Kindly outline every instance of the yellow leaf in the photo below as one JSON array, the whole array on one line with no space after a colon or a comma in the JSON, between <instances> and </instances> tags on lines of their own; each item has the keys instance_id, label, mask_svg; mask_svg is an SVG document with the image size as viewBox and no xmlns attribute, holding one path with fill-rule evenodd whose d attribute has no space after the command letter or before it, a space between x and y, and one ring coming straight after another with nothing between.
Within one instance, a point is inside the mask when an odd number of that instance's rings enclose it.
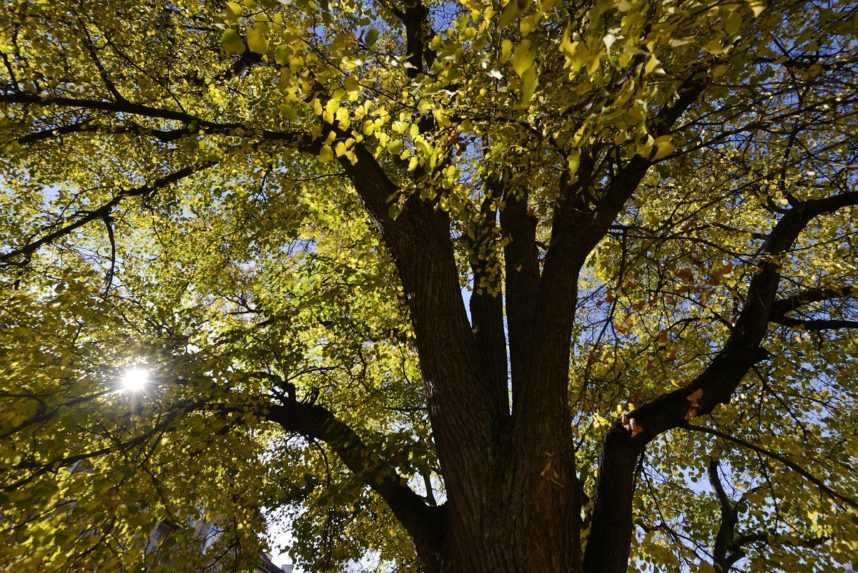
<instances>
[{"instance_id":1,"label":"yellow leaf","mask_svg":"<svg viewBox=\"0 0 858 573\"><path fill-rule=\"evenodd\" d=\"M656 57L653 53L651 55L645 66L645 75L650 75L659 67L661 62Z\"/></svg>"},{"instance_id":2,"label":"yellow leaf","mask_svg":"<svg viewBox=\"0 0 858 573\"><path fill-rule=\"evenodd\" d=\"M574 175L577 171L580 165L580 153L578 150L574 150L567 156L567 161L569 173Z\"/></svg>"},{"instance_id":3,"label":"yellow leaf","mask_svg":"<svg viewBox=\"0 0 858 573\"><path fill-rule=\"evenodd\" d=\"M655 144L655 140L651 135L647 135L646 140L637 147L636 153L642 157L649 159Z\"/></svg>"},{"instance_id":4,"label":"yellow leaf","mask_svg":"<svg viewBox=\"0 0 858 573\"><path fill-rule=\"evenodd\" d=\"M610 50L612 46L616 41L616 35L612 34L609 33L602 38L603 42L606 47L606 49L610 54Z\"/></svg>"},{"instance_id":5,"label":"yellow leaf","mask_svg":"<svg viewBox=\"0 0 858 573\"><path fill-rule=\"evenodd\" d=\"M712 70L712 77L716 79L721 77L725 75L728 70L728 66L725 64L720 64L715 66Z\"/></svg>"},{"instance_id":6,"label":"yellow leaf","mask_svg":"<svg viewBox=\"0 0 858 573\"><path fill-rule=\"evenodd\" d=\"M345 130L349 128L350 124L349 110L344 107L340 107L336 112L336 118L340 129Z\"/></svg>"},{"instance_id":7,"label":"yellow leaf","mask_svg":"<svg viewBox=\"0 0 858 573\"><path fill-rule=\"evenodd\" d=\"M530 65L522 74L522 87L521 100L519 105L523 107L527 105L532 98L538 83L538 75L535 66Z\"/></svg>"},{"instance_id":8,"label":"yellow leaf","mask_svg":"<svg viewBox=\"0 0 858 573\"><path fill-rule=\"evenodd\" d=\"M652 158L652 160L659 160L671 154L675 149L670 135L666 135L656 138L654 144L656 149L655 154Z\"/></svg>"},{"instance_id":9,"label":"yellow leaf","mask_svg":"<svg viewBox=\"0 0 858 573\"><path fill-rule=\"evenodd\" d=\"M519 23L519 26L522 36L526 36L535 29L538 22L537 15L531 15L524 18L523 17Z\"/></svg>"},{"instance_id":10,"label":"yellow leaf","mask_svg":"<svg viewBox=\"0 0 858 573\"><path fill-rule=\"evenodd\" d=\"M350 94L360 91L360 86L357 80L354 76L350 76L346 78L344 84L345 90Z\"/></svg>"},{"instance_id":11,"label":"yellow leaf","mask_svg":"<svg viewBox=\"0 0 858 573\"><path fill-rule=\"evenodd\" d=\"M513 45L512 41L508 39L504 39L501 44L501 56L500 60L502 64L508 61L512 53Z\"/></svg>"},{"instance_id":12,"label":"yellow leaf","mask_svg":"<svg viewBox=\"0 0 858 573\"><path fill-rule=\"evenodd\" d=\"M516 75L523 76L524 72L531 68L534 62L534 57L530 47L530 40L525 39L517 46L512 56L512 64Z\"/></svg>"},{"instance_id":13,"label":"yellow leaf","mask_svg":"<svg viewBox=\"0 0 858 573\"><path fill-rule=\"evenodd\" d=\"M242 13L242 9L241 5L236 2L226 2L226 18L229 22L234 23L238 20Z\"/></svg>"},{"instance_id":14,"label":"yellow leaf","mask_svg":"<svg viewBox=\"0 0 858 573\"><path fill-rule=\"evenodd\" d=\"M571 42L571 36L570 27L567 25L561 38L560 47L562 52L569 58L574 57L577 46L577 42Z\"/></svg>"},{"instance_id":15,"label":"yellow leaf","mask_svg":"<svg viewBox=\"0 0 858 573\"><path fill-rule=\"evenodd\" d=\"M695 41L695 37L685 37L681 38L672 38L668 41L668 45L675 48L690 44Z\"/></svg>"},{"instance_id":16,"label":"yellow leaf","mask_svg":"<svg viewBox=\"0 0 858 573\"><path fill-rule=\"evenodd\" d=\"M600 62L603 54L601 52L597 52L594 56L589 65L587 69L588 73L592 76L599 70Z\"/></svg>"},{"instance_id":17,"label":"yellow leaf","mask_svg":"<svg viewBox=\"0 0 858 573\"><path fill-rule=\"evenodd\" d=\"M511 23L519 15L518 0L510 0L503 10L499 20L499 28L503 29Z\"/></svg>"},{"instance_id":18,"label":"yellow leaf","mask_svg":"<svg viewBox=\"0 0 858 573\"><path fill-rule=\"evenodd\" d=\"M325 109L326 114L329 114L333 118L340 108L340 104L339 100L335 98L331 98L326 104Z\"/></svg>"},{"instance_id":19,"label":"yellow leaf","mask_svg":"<svg viewBox=\"0 0 858 573\"><path fill-rule=\"evenodd\" d=\"M760 0L749 0L749 6L753 12L755 17L759 16L765 9L765 4Z\"/></svg>"},{"instance_id":20,"label":"yellow leaf","mask_svg":"<svg viewBox=\"0 0 858 573\"><path fill-rule=\"evenodd\" d=\"M626 68L631 62L632 58L636 55L637 51L633 43L627 43L623 51L618 60L618 62L621 68Z\"/></svg>"},{"instance_id":21,"label":"yellow leaf","mask_svg":"<svg viewBox=\"0 0 858 573\"><path fill-rule=\"evenodd\" d=\"M322 162L332 162L334 159L334 154L330 146L326 145L321 148L320 152L319 157Z\"/></svg>"},{"instance_id":22,"label":"yellow leaf","mask_svg":"<svg viewBox=\"0 0 858 573\"><path fill-rule=\"evenodd\" d=\"M404 134L408 130L409 124L403 121L397 120L391 124L391 128L395 133L400 134Z\"/></svg>"},{"instance_id":23,"label":"yellow leaf","mask_svg":"<svg viewBox=\"0 0 858 573\"><path fill-rule=\"evenodd\" d=\"M720 41L716 38L710 41L703 46L704 50L708 52L713 55L722 55L728 52L730 50L722 46Z\"/></svg>"},{"instance_id":24,"label":"yellow leaf","mask_svg":"<svg viewBox=\"0 0 858 573\"><path fill-rule=\"evenodd\" d=\"M254 25L248 28L247 39L248 46L254 53L262 54L266 53L268 49L268 24L264 22L256 22Z\"/></svg>"}]
</instances>

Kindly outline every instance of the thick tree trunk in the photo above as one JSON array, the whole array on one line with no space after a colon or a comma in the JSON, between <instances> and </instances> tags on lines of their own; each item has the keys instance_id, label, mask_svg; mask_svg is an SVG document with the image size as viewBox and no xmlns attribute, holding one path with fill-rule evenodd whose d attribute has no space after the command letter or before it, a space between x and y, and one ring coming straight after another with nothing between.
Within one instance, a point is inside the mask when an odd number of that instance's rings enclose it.
<instances>
[{"instance_id":1,"label":"thick tree trunk","mask_svg":"<svg viewBox=\"0 0 858 573\"><path fill-rule=\"evenodd\" d=\"M498 434L492 450L500 453L492 460L485 452L469 449L469 463L476 467L464 469L476 475L488 476L464 493L468 498L462 502L463 491L447 491L443 559L431 570L444 572L575 573L581 571L579 523L580 510L570 421L565 400L529 404L537 414L512 421L517 424ZM554 368L548 361L536 368L525 386L547 388L552 382L556 387L566 376L564 359L562 368Z\"/></svg>"},{"instance_id":2,"label":"thick tree trunk","mask_svg":"<svg viewBox=\"0 0 858 573\"><path fill-rule=\"evenodd\" d=\"M440 563L432 564L428 569L435 573L567 573L580 571L580 564L575 498L567 489L558 487L555 474L552 479L534 480L532 490L525 493L514 485L522 476L523 469L520 464L512 469L505 483L488 484L479 494L485 502L485 512L470 519L462 515L455 515L457 509L455 505L450 506L444 542L445 546L443 558Z\"/></svg>"}]
</instances>

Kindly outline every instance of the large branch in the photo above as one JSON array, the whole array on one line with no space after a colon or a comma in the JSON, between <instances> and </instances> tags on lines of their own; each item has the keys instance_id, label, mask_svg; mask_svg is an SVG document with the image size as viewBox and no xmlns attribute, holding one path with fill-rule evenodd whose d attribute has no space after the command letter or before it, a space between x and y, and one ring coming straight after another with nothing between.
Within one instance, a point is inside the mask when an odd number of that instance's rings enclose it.
<instances>
[{"instance_id":1,"label":"large branch","mask_svg":"<svg viewBox=\"0 0 858 573\"><path fill-rule=\"evenodd\" d=\"M647 443L665 431L683 425L693 417L709 413L719 404L727 402L748 370L768 355L760 346L767 331L780 279L780 258L790 250L801 232L814 217L858 204L858 193L846 193L822 199L809 200L798 204L781 218L770 233L759 253L759 269L752 279L747 291L745 305L724 347L707 368L686 386L661 396L623 417L611 427L604 443L597 484L594 514L585 564L586 573L618 573L626 570L632 530L631 511L634 492L634 469L637 459Z\"/></svg>"},{"instance_id":2,"label":"large branch","mask_svg":"<svg viewBox=\"0 0 858 573\"><path fill-rule=\"evenodd\" d=\"M604 235L653 162L637 154L615 175L601 194L594 193L594 187L599 178L598 147L582 149L578 172L562 177L560 196L554 210L550 242L534 297L520 308L528 315L522 331L516 332L510 322L510 341L525 340L526 348L513 350L514 395L513 442L516 454L525 470L519 473L515 487L525 492L534 530L553 532L547 539L529 539L528 554L536 563L553 559L547 548L564 546L566 541L552 536L558 524L566 524L573 533L573 567L577 568L580 561L577 539L579 512L568 400L568 379L571 336L576 304L578 276L586 257ZM680 87L677 99L659 112L650 127L657 135L667 130L703 90L706 81L696 70ZM511 204L513 219L521 228L519 234L523 239L518 246L525 261L531 261L533 252L525 205ZM514 276L513 286L528 287L528 275ZM601 195L595 208L590 207L591 197ZM560 490L566 503L555 503ZM617 468L622 472L635 469L632 461L632 468Z\"/></svg>"},{"instance_id":3,"label":"large branch","mask_svg":"<svg viewBox=\"0 0 858 573\"><path fill-rule=\"evenodd\" d=\"M804 290L790 296L779 299L773 303L769 321L786 326L812 331L844 329L858 329L858 321L845 319L821 318L814 317L810 318L799 318L785 315L790 312L800 310L803 306L814 303L849 297L855 293L855 288L849 284L841 287L820 287Z\"/></svg>"},{"instance_id":4,"label":"large branch","mask_svg":"<svg viewBox=\"0 0 858 573\"><path fill-rule=\"evenodd\" d=\"M562 274L570 264L583 264L584 259L607 233L610 227L649 169L656 162L649 157L636 154L624 164L610 180L606 188L600 194L591 189L596 150L585 150L581 157L581 164L577 178L562 190L560 202L556 208L552 228L551 247L546 257L545 274L555 273ZM648 124L648 130L654 138L667 134L686 110L697 101L707 85L707 76L702 68L695 67L678 87L675 100L662 108ZM591 192L598 198L594 208L588 207L588 196ZM553 272L551 266L556 258L558 270Z\"/></svg>"},{"instance_id":5,"label":"large branch","mask_svg":"<svg viewBox=\"0 0 858 573\"><path fill-rule=\"evenodd\" d=\"M93 123L91 118L75 123L42 130L21 136L17 141L21 144L30 144L42 141L54 135L77 133L128 134L150 137L163 142L172 142L189 135L197 134L201 128L207 133L236 135L243 132L267 141L286 143L301 151L317 153L320 146L319 140L301 131L282 131L263 129L252 129L240 123L232 122L221 123L208 120L185 112L122 100L117 101L47 95L43 96L22 92L0 93L0 102L24 106L107 112L117 119L127 115L180 122L182 127L167 129L148 128L129 121L119 121L117 125L101 125Z\"/></svg>"},{"instance_id":6,"label":"large branch","mask_svg":"<svg viewBox=\"0 0 858 573\"><path fill-rule=\"evenodd\" d=\"M718 460L712 459L707 466L709 480L718 497L720 508L720 521L713 548L713 566L718 573L728 573L734 564L746 556L744 546L756 543L771 543L779 537L767 532L742 533L738 531L739 503L734 502L728 497L718 474L719 468ZM827 495L854 508L858 506L855 501L828 488L824 483L802 467L781 455L741 439L710 428L687 425L686 428L717 436L766 456L776 459L818 486ZM790 544L807 547L814 547L824 542L827 538L814 538L794 541L790 540Z\"/></svg>"},{"instance_id":7,"label":"large branch","mask_svg":"<svg viewBox=\"0 0 858 573\"><path fill-rule=\"evenodd\" d=\"M850 329L858 329L858 321L842 319L799 319L788 317L781 317L779 318L773 318L772 321L785 326L811 331Z\"/></svg>"},{"instance_id":8,"label":"large branch","mask_svg":"<svg viewBox=\"0 0 858 573\"><path fill-rule=\"evenodd\" d=\"M163 130L152 128L147 128L130 122L123 125L102 125L93 122L91 117L76 123L62 125L52 128L41 129L18 137L17 142L22 145L30 145L42 142L61 135L84 133L108 135L136 135L150 137L164 143L174 142L183 137L198 133L187 126L175 129Z\"/></svg>"},{"instance_id":9,"label":"large branch","mask_svg":"<svg viewBox=\"0 0 858 573\"><path fill-rule=\"evenodd\" d=\"M779 318L785 316L788 312L797 310L806 305L816 302L821 302L835 299L848 297L858 292L854 286L850 285L846 285L839 287L821 287L804 290L789 296L778 299L773 303L771 313L772 319Z\"/></svg>"},{"instance_id":10,"label":"large branch","mask_svg":"<svg viewBox=\"0 0 858 573\"><path fill-rule=\"evenodd\" d=\"M47 473L56 473L59 469L69 467L78 462L100 457L117 452L126 452L144 445L155 435L172 427L174 423L182 417L203 405L202 401L185 399L172 405L163 415L158 417L157 422L145 431L125 440L115 440L113 444L77 453L63 452L60 456L49 459L35 459L31 457L9 467L1 477L13 476L13 481L5 482L0 482L0 491L15 491L43 475ZM55 416L59 412L59 407L48 413L48 418L40 418L41 422ZM88 400L86 399L68 401L64 406L73 406ZM29 472L22 477L15 479L15 472ZM17 428L22 429L24 425Z\"/></svg>"},{"instance_id":11,"label":"large branch","mask_svg":"<svg viewBox=\"0 0 858 573\"><path fill-rule=\"evenodd\" d=\"M469 302L470 314L481 372L491 380L490 392L485 398L493 403L492 408L498 421L504 420L509 412L508 381L506 343L503 320L503 305L500 289L493 287L500 261L495 251L497 210L495 204L501 193L500 188L490 182L481 204L480 215L476 223L473 238L467 237L473 281L473 287Z\"/></svg>"},{"instance_id":12,"label":"large branch","mask_svg":"<svg viewBox=\"0 0 858 573\"><path fill-rule=\"evenodd\" d=\"M698 377L685 387L665 395L629 414L630 424L634 426L633 432L643 443L693 417L711 412L718 404L727 402L744 375L752 366L766 357L766 353L760 346L771 320L780 277L780 257L789 251L806 225L817 216L835 211L841 208L858 205L858 192L802 202L785 214L770 233L759 254L759 269L752 279L747 291L745 304L723 349L706 369Z\"/></svg>"},{"instance_id":13,"label":"large branch","mask_svg":"<svg viewBox=\"0 0 858 573\"><path fill-rule=\"evenodd\" d=\"M589 147L582 152L578 172L572 180L564 180L563 188L553 216L550 246L546 255L539 290L535 347L539 349L539 356L531 357L529 361L534 364L546 363L546 356L559 353L567 363L569 341L576 299L578 274L586 258L608 231L625 204L635 191L648 170L656 162L637 153L611 178L605 189L598 193L592 187L599 178L596 156L599 150ZM656 137L667 133L679 118L698 98L706 86L706 73L695 67L678 88L676 99L657 113L650 123L649 130ZM595 208L589 206L590 196L598 196ZM565 368L562 382L565 386Z\"/></svg>"},{"instance_id":14,"label":"large branch","mask_svg":"<svg viewBox=\"0 0 858 573\"><path fill-rule=\"evenodd\" d=\"M391 254L401 279L415 330L431 419L450 500L466 500L491 477L495 460L500 457L495 439L500 419L508 412L499 401L486 400L486 396L496 392L497 384L480 369L480 361L460 290L448 216L416 196L410 197L398 217L391 216L390 201L400 191L379 161L361 143L354 146L356 163L341 157L341 164L380 230L383 242ZM128 102L9 92L0 94L1 103L114 114L123 123L126 116L139 116L181 122L180 128L203 127L207 133L246 133L241 124L213 122L184 112ZM320 141L302 133L251 129L245 135L266 141L279 142L309 153L318 152ZM468 512L477 513L483 509L474 507ZM87 221L97 218L96 214L86 217ZM34 143L42 136L33 136Z\"/></svg>"},{"instance_id":15,"label":"large branch","mask_svg":"<svg viewBox=\"0 0 858 573\"><path fill-rule=\"evenodd\" d=\"M535 304L537 299L539 279L539 265L536 241L536 218L528 211L528 198L524 189L506 189L500 216L502 229L508 240L504 249L505 269L505 300L508 328L512 382L513 405L514 411L518 406L521 389L528 372L525 362L529 351ZM498 186L502 182L493 182Z\"/></svg>"},{"instance_id":16,"label":"large branch","mask_svg":"<svg viewBox=\"0 0 858 573\"><path fill-rule=\"evenodd\" d=\"M409 76L414 77L418 74L424 72L424 62L431 66L435 54L428 45L428 41L431 36L431 25L429 19L429 10L424 4L422 0L406 0L405 11L399 13L406 28L406 46L409 62L413 67L407 71Z\"/></svg>"},{"instance_id":17,"label":"large branch","mask_svg":"<svg viewBox=\"0 0 858 573\"><path fill-rule=\"evenodd\" d=\"M713 559L716 571L720 573L727 573L731 565L743 555L732 550L738 519L738 512L736 506L729 498L724 489L719 476L719 465L717 460L711 459L707 466L707 470L709 481L715 491L719 501L720 509L720 521L713 549Z\"/></svg>"},{"instance_id":18,"label":"large branch","mask_svg":"<svg viewBox=\"0 0 858 573\"><path fill-rule=\"evenodd\" d=\"M449 498L452 504L465 504L456 515L478 515L500 501L476 498L470 492L479 491L495 476L496 464L507 454L498 447L495 437L506 411L501 412L503 401L486 399L496 393L497 386L491 373L482 371L475 338L470 326L460 288L448 215L414 195L409 196L399 216L393 217L390 212L390 202L400 191L387 174L382 166L362 144L353 147L357 160L355 164L342 157L340 162L362 199L366 209L379 228L383 242L391 254L401 280L414 329L431 422ZM463 521L462 528L471 526Z\"/></svg>"},{"instance_id":19,"label":"large branch","mask_svg":"<svg viewBox=\"0 0 858 573\"><path fill-rule=\"evenodd\" d=\"M433 554L438 550L443 532L442 526L443 508L427 506L423 499L409 488L405 479L398 474L393 466L366 445L355 432L326 409L318 405L301 403L293 399L281 405L274 405L264 408L262 414L268 419L278 424L287 432L293 432L325 442L337 453L347 467L382 497L415 541L418 551L424 560L437 561L437 556Z\"/></svg>"},{"instance_id":20,"label":"large branch","mask_svg":"<svg viewBox=\"0 0 858 573\"><path fill-rule=\"evenodd\" d=\"M240 124L221 124L210 122L185 112L155 107L143 104L129 102L124 100L118 101L84 98L76 98L54 95L41 96L24 92L12 92L8 93L0 93L0 103L6 103L44 107L52 107L95 110L114 113L123 113L147 117L178 121L185 123L195 122L202 127L220 128L228 125L232 127L240 127Z\"/></svg>"}]
</instances>

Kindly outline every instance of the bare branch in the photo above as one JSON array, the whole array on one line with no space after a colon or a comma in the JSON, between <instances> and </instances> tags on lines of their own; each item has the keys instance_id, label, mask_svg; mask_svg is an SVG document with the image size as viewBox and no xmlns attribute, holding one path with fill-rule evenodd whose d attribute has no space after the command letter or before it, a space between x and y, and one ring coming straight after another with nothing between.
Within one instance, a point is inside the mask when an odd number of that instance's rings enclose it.
<instances>
[{"instance_id":1,"label":"bare branch","mask_svg":"<svg viewBox=\"0 0 858 573\"><path fill-rule=\"evenodd\" d=\"M797 309L808 304L852 296L857 292L855 287L851 285L846 285L839 287L821 287L805 290L784 298L780 298L773 303L771 313L773 319L783 317L786 313Z\"/></svg>"},{"instance_id":2,"label":"bare branch","mask_svg":"<svg viewBox=\"0 0 858 573\"><path fill-rule=\"evenodd\" d=\"M779 318L772 318L772 322L787 326L810 331L832 330L843 329L858 329L858 321L853 320L833 319L800 319L785 317Z\"/></svg>"},{"instance_id":3,"label":"bare branch","mask_svg":"<svg viewBox=\"0 0 858 573\"><path fill-rule=\"evenodd\" d=\"M111 249L110 260L110 267L106 277L105 283L104 296L106 296L111 288L115 272L116 256L116 245L111 217L109 213L107 213L101 216L106 228Z\"/></svg>"}]
</instances>

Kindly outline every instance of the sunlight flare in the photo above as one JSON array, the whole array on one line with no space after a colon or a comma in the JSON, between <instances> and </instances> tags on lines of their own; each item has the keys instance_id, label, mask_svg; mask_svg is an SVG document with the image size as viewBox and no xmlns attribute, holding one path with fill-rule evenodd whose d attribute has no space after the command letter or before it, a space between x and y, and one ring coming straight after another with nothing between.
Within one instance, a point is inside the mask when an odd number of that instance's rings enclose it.
<instances>
[{"instance_id":1,"label":"sunlight flare","mask_svg":"<svg viewBox=\"0 0 858 573\"><path fill-rule=\"evenodd\" d=\"M123 391L130 393L138 393L144 390L150 381L150 373L148 369L140 366L134 366L126 369L122 375L120 382L120 386Z\"/></svg>"}]
</instances>

